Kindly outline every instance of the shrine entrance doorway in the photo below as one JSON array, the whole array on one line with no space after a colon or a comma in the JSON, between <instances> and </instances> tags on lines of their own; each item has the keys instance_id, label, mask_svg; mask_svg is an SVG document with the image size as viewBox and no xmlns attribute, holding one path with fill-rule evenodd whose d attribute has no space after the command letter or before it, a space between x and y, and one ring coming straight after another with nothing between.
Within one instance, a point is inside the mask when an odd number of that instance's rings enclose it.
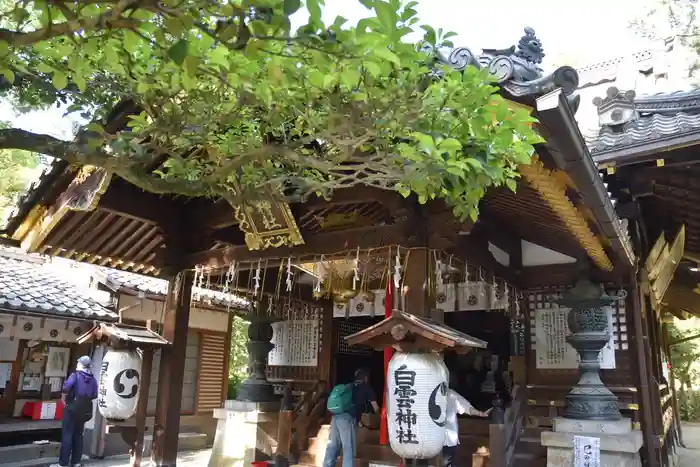
<instances>
[{"instance_id":1,"label":"shrine entrance doorway","mask_svg":"<svg viewBox=\"0 0 700 467\"><path fill-rule=\"evenodd\" d=\"M381 321L383 316L375 317L334 318L333 323L335 339L335 352L333 360L333 384L349 383L353 381L355 371L364 366L370 373L370 383L377 397L379 406L383 406L383 392L385 383L383 353L368 347L358 345L350 346L345 342L344 337L367 328ZM371 413L371 407L365 409Z\"/></svg>"},{"instance_id":2,"label":"shrine entrance doorway","mask_svg":"<svg viewBox=\"0 0 700 467\"><path fill-rule=\"evenodd\" d=\"M487 348L462 355L447 353L445 357L445 361L452 377L456 379L457 391L465 397L479 410L486 410L493 406L493 400L498 396L507 403L509 398L509 379L508 372L511 350L510 320L506 312L498 311L460 311L444 314L445 324L455 329L487 342Z\"/></svg>"}]
</instances>

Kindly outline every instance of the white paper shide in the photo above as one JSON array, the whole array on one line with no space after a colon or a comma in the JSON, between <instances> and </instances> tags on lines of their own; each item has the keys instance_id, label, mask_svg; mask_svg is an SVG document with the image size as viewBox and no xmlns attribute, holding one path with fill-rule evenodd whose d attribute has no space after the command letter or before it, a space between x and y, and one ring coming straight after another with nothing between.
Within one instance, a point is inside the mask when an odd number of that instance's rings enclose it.
<instances>
[{"instance_id":1,"label":"white paper shide","mask_svg":"<svg viewBox=\"0 0 700 467\"><path fill-rule=\"evenodd\" d=\"M142 365L141 355L137 351L122 349L109 349L103 359L99 378L98 407L102 416L109 420L126 420L133 416L136 411L140 386L140 377Z\"/></svg>"},{"instance_id":2,"label":"white paper shide","mask_svg":"<svg viewBox=\"0 0 700 467\"><path fill-rule=\"evenodd\" d=\"M434 354L404 353L399 352L394 355L389 364L387 376L387 392L388 426L390 446L395 453L403 458L412 459L426 459L437 455L442 449L445 436L446 402L448 372L441 356Z\"/></svg>"}]
</instances>

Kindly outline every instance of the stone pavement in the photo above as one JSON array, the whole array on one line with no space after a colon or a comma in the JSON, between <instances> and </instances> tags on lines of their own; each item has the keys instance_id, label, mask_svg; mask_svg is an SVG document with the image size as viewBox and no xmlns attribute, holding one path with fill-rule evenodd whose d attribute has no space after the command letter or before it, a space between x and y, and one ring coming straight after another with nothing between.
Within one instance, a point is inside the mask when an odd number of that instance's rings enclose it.
<instances>
[{"instance_id":1,"label":"stone pavement","mask_svg":"<svg viewBox=\"0 0 700 467\"><path fill-rule=\"evenodd\" d=\"M206 467L212 450L208 449L206 450L180 453L178 457L177 466L180 467ZM119 457L101 460L92 459L84 463L85 467L129 467L129 458L126 456L119 456ZM142 466L146 467L151 464L149 460L145 460L142 464Z\"/></svg>"},{"instance_id":2,"label":"stone pavement","mask_svg":"<svg viewBox=\"0 0 700 467\"><path fill-rule=\"evenodd\" d=\"M700 462L700 424L696 423L690 423L684 422L682 426L683 438L686 447L686 449L681 448L679 452L679 462L678 467L697 467Z\"/></svg>"}]
</instances>

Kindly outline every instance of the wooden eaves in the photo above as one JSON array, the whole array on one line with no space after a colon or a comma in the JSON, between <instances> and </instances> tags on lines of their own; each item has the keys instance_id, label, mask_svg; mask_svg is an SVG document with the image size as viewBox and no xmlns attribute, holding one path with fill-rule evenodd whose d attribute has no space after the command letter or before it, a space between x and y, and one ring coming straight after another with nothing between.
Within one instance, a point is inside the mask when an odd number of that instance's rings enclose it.
<instances>
[{"instance_id":1,"label":"wooden eaves","mask_svg":"<svg viewBox=\"0 0 700 467\"><path fill-rule=\"evenodd\" d=\"M349 345L365 345L378 350L388 347L405 352L426 350L439 351L452 350L458 353L465 353L474 348L486 348L486 342L468 335L438 322L397 310L393 310L392 315L378 323L359 332L345 337L345 339Z\"/></svg>"}]
</instances>

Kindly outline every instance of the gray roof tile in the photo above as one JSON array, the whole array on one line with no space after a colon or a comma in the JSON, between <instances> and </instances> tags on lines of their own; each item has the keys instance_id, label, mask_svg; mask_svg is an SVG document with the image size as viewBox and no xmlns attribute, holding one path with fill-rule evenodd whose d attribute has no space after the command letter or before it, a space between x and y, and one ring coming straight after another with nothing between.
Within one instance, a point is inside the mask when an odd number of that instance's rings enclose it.
<instances>
[{"instance_id":1,"label":"gray roof tile","mask_svg":"<svg viewBox=\"0 0 700 467\"><path fill-rule=\"evenodd\" d=\"M38 313L60 317L93 319L107 321L113 321L118 318L117 314L103 306L85 292L75 285L64 279L47 264L40 261L23 260L20 256L6 256L0 253L0 309L17 312Z\"/></svg>"},{"instance_id":2,"label":"gray roof tile","mask_svg":"<svg viewBox=\"0 0 700 467\"><path fill-rule=\"evenodd\" d=\"M638 119L628 123L618 133L608 128L602 128L598 135L586 136L586 142L592 155L611 150L658 141L665 139L679 136L683 134L700 131L700 114L691 114L680 112L674 115L666 115L656 114Z\"/></svg>"}]
</instances>

